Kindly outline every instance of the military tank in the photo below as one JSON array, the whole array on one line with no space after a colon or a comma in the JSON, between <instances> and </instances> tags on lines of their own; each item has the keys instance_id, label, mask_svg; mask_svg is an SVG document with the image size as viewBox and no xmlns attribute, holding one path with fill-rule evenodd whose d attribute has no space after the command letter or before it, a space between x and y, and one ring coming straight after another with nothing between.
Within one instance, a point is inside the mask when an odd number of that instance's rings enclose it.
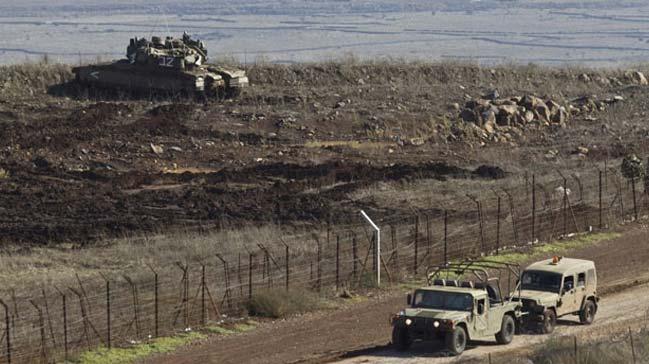
<instances>
[{"instance_id":1,"label":"military tank","mask_svg":"<svg viewBox=\"0 0 649 364\"><path fill-rule=\"evenodd\" d=\"M164 39L154 36L150 40L143 38L132 38L127 48L126 59L105 63L72 68L78 82L85 85L103 88L145 92L158 92L174 94L193 94L209 96L234 96L239 94L240 90L248 86L249 82L244 70L227 68L222 66L207 64L207 49L202 41L191 38L188 34L184 33L182 39L168 37Z\"/></svg>"}]
</instances>

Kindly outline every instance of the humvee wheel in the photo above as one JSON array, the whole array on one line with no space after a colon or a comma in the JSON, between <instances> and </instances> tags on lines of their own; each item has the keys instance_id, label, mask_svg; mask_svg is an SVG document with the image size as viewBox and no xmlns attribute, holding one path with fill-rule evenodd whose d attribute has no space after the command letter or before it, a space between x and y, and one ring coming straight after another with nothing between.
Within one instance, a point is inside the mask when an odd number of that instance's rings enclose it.
<instances>
[{"instance_id":1,"label":"humvee wheel","mask_svg":"<svg viewBox=\"0 0 649 364\"><path fill-rule=\"evenodd\" d=\"M408 332L406 328L394 327L392 334L392 343L396 350L400 351L404 351L408 349L411 345L411 341Z\"/></svg>"},{"instance_id":2,"label":"humvee wheel","mask_svg":"<svg viewBox=\"0 0 649 364\"><path fill-rule=\"evenodd\" d=\"M495 336L498 344L509 344L513 339L516 329L516 325L514 319L509 315L504 315L501 326L501 330Z\"/></svg>"},{"instance_id":3,"label":"humvee wheel","mask_svg":"<svg viewBox=\"0 0 649 364\"><path fill-rule=\"evenodd\" d=\"M549 309L548 309L544 311L543 316L543 320L542 324L541 331L544 334L549 334L553 332L556 325L556 314L553 310Z\"/></svg>"},{"instance_id":4,"label":"humvee wheel","mask_svg":"<svg viewBox=\"0 0 649 364\"><path fill-rule=\"evenodd\" d=\"M447 333L445 339L445 344L446 348L451 354L456 355L460 355L465 349L467 342L467 336L466 332L463 328L458 326L452 331Z\"/></svg>"},{"instance_id":5,"label":"humvee wheel","mask_svg":"<svg viewBox=\"0 0 649 364\"><path fill-rule=\"evenodd\" d=\"M587 300L583 308L579 313L580 322L585 325L589 325L593 322L595 315L596 311L596 307L592 300Z\"/></svg>"}]
</instances>

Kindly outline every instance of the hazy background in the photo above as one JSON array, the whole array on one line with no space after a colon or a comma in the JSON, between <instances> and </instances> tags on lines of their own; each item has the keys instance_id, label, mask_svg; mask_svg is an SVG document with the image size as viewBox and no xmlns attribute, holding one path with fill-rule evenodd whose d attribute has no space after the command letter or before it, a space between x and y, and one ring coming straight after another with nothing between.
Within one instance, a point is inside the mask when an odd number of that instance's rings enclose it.
<instances>
[{"instance_id":1,"label":"hazy background","mask_svg":"<svg viewBox=\"0 0 649 364\"><path fill-rule=\"evenodd\" d=\"M75 63L122 58L129 38L136 36L167 35L180 36L184 30L205 41L213 57L233 57L246 64L261 60L283 63L337 59L351 55L361 59L391 58L415 60L463 59L487 63L510 62L552 64L584 64L592 66L616 66L644 62L649 55L649 5L644 1L591 0L587 1L499 0L422 0L400 1L368 0L209 0L171 1L111 0L49 0L0 0L0 63L5 64L39 59L46 55L53 60Z\"/></svg>"}]
</instances>

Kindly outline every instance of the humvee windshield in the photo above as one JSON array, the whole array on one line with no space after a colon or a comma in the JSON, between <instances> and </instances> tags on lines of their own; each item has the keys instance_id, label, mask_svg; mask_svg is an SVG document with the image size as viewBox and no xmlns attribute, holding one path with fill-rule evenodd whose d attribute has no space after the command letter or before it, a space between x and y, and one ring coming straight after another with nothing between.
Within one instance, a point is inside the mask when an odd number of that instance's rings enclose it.
<instances>
[{"instance_id":1,"label":"humvee windshield","mask_svg":"<svg viewBox=\"0 0 649 364\"><path fill-rule=\"evenodd\" d=\"M556 273L540 271L525 271L522 276L521 290L530 290L543 291L557 293L560 291L562 275Z\"/></svg>"},{"instance_id":2,"label":"humvee windshield","mask_svg":"<svg viewBox=\"0 0 649 364\"><path fill-rule=\"evenodd\" d=\"M472 296L468 294L448 292L436 291L421 290L415 292L413 303L413 308L439 309L442 310L467 311L471 311L473 307L473 300Z\"/></svg>"}]
</instances>

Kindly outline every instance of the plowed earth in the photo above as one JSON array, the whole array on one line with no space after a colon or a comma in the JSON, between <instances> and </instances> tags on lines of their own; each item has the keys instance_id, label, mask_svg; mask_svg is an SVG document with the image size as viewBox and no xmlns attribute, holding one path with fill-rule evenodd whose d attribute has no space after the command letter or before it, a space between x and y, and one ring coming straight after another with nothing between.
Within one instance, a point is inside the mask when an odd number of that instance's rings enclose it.
<instances>
[{"instance_id":1,"label":"plowed earth","mask_svg":"<svg viewBox=\"0 0 649 364\"><path fill-rule=\"evenodd\" d=\"M375 188L377 182L407 183L420 179L490 179L516 176L515 172L545 163L547 170L593 167L573 154L577 145L590 147L589 162L600 162L609 157L617 158L633 147L649 149L640 139L649 134L642 114L633 111L644 108L646 88L613 86L579 81L576 71L505 67L489 70L470 65L332 64L284 66L264 65L248 68L253 87L235 99L203 101L182 99L133 98L127 95L89 94L60 83L72 77L68 66L29 65L2 70L0 85L0 242L25 245L64 242L84 244L107 238L184 229L206 229L265 223L280 223L284 226L344 222L361 208L384 219L412 214L412 207L365 199L350 198L354 191ZM629 100L597 116L606 121L606 128L592 127L592 121L572 120L566 129L531 130L507 142L484 143L473 138L450 105L463 102L467 95L481 95L494 86L504 95L547 94L560 90L565 99L597 91L603 96L619 93ZM556 149L562 161L571 160L575 164L562 166L542 159L548 149ZM484 164L501 168L479 167Z\"/></svg>"}]
</instances>

